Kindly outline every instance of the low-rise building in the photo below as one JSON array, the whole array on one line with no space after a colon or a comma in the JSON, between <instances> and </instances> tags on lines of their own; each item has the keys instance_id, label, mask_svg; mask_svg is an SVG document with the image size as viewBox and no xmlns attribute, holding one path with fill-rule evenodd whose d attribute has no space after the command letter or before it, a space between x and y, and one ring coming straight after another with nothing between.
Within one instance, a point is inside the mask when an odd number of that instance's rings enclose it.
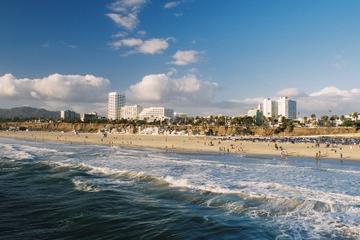
<instances>
[{"instance_id":1,"label":"low-rise building","mask_svg":"<svg viewBox=\"0 0 360 240\"><path fill-rule=\"evenodd\" d=\"M353 114L348 114L344 116L346 117L344 118L349 119L353 121L357 121L359 118L359 114L357 113L351 113Z\"/></svg>"},{"instance_id":2,"label":"low-rise building","mask_svg":"<svg viewBox=\"0 0 360 240\"><path fill-rule=\"evenodd\" d=\"M60 118L65 121L69 122L73 122L81 120L80 119L80 114L70 110L63 110L62 112L61 110Z\"/></svg>"},{"instance_id":3,"label":"low-rise building","mask_svg":"<svg viewBox=\"0 0 360 240\"><path fill-rule=\"evenodd\" d=\"M260 109L256 108L254 109L250 109L247 114L247 116L253 117L255 120L256 124L261 124L263 121L263 113Z\"/></svg>"},{"instance_id":4,"label":"low-rise building","mask_svg":"<svg viewBox=\"0 0 360 240\"><path fill-rule=\"evenodd\" d=\"M82 122L90 122L98 120L99 117L97 113L95 112L91 112L93 113L85 113L81 114L81 118L80 116Z\"/></svg>"},{"instance_id":5,"label":"low-rise building","mask_svg":"<svg viewBox=\"0 0 360 240\"><path fill-rule=\"evenodd\" d=\"M185 113L177 112L174 112L174 118L186 118L189 116Z\"/></svg>"},{"instance_id":6,"label":"low-rise building","mask_svg":"<svg viewBox=\"0 0 360 240\"><path fill-rule=\"evenodd\" d=\"M158 120L172 119L174 117L174 113L173 109L169 109L164 107L147 107L149 108L144 108L140 114L139 115L139 119L141 120L145 120L149 121Z\"/></svg>"},{"instance_id":7,"label":"low-rise building","mask_svg":"<svg viewBox=\"0 0 360 240\"><path fill-rule=\"evenodd\" d=\"M143 109L143 107L139 105L126 105L121 108L121 118L123 119L134 120L139 118L139 116Z\"/></svg>"}]
</instances>

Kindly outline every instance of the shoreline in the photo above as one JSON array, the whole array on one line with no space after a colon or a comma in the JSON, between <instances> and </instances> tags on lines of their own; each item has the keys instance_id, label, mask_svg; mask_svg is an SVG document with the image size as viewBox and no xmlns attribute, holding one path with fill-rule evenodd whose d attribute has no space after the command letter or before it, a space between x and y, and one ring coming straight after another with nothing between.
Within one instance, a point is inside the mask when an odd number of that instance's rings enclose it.
<instances>
[{"instance_id":1,"label":"shoreline","mask_svg":"<svg viewBox=\"0 0 360 240\"><path fill-rule=\"evenodd\" d=\"M143 148L160 149L165 151L180 152L211 153L237 154L253 156L292 157L307 157L315 160L316 153L321 152L320 159L341 160L347 160L360 161L360 145L341 145L326 147L325 144L320 144L320 147L315 147L313 143L293 143L287 142L281 143L277 143L282 151L274 149L275 142L253 142L237 140L222 140L216 137L202 136L155 135L118 134L109 134L104 138L101 134L93 133L84 133L76 134L68 132L67 133L38 131L18 132L0 131L0 137L33 141L45 141L86 144L103 145L136 148Z\"/></svg>"}]
</instances>

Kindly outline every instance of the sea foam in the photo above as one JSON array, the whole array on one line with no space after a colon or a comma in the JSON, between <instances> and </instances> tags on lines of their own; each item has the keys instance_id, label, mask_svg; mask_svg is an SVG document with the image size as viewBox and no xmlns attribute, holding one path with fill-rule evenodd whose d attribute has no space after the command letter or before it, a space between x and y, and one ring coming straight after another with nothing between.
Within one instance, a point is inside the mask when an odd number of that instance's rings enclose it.
<instances>
[{"instance_id":1,"label":"sea foam","mask_svg":"<svg viewBox=\"0 0 360 240\"><path fill-rule=\"evenodd\" d=\"M358 187L360 180L360 167L342 167L333 163L328 164L323 168L319 168L312 162L302 162L298 163L294 160L283 161L269 158L250 158L222 155L180 154L166 153L159 151L114 148L102 146L87 146L63 145L40 148L32 145L0 144L0 150L3 156L17 160L26 159L46 160L43 164L50 164L65 171L76 168L88 174L87 178L81 177L74 177L72 181L75 190L92 193L110 189L117 190L115 186L125 183L135 188L143 183L166 190L176 191L181 189L180 194L187 190L187 197L178 199L190 201L192 196L196 203L204 207L222 209L225 214L237 215L244 215L256 219L267 219L267 224L276 226L280 233L276 239L285 239L289 236L294 239L309 238L320 238L324 236L349 236L353 238L360 238L360 191ZM68 151L73 154L67 156Z\"/></svg>"}]
</instances>

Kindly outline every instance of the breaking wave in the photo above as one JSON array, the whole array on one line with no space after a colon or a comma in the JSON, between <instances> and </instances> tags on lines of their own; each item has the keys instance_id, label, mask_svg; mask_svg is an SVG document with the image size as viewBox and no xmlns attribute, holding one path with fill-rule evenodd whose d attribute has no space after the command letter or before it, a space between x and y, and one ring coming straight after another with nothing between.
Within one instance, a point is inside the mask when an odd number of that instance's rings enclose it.
<instances>
[{"instance_id":1,"label":"breaking wave","mask_svg":"<svg viewBox=\"0 0 360 240\"><path fill-rule=\"evenodd\" d=\"M236 219L245 216L249 219L262 222L271 229L276 229L276 239L316 239L341 238L360 239L360 191L359 187L360 179L360 166L356 162L345 166L339 165L336 161L325 162L324 168L319 168L315 163L306 159L290 159L286 162L272 158L240 157L233 155L219 155L167 153L161 151L149 150L123 149L118 147L62 145L40 146L24 143L4 144L0 143L1 160L9 160L36 161L49 166L57 172L66 172L77 170L83 174L71 176L71 183L75 191L91 194L96 193L100 194L107 191L121 192L125 189L132 189L154 198L165 198L172 201L185 202L201 207L220 210L225 215Z\"/></svg>"}]
</instances>

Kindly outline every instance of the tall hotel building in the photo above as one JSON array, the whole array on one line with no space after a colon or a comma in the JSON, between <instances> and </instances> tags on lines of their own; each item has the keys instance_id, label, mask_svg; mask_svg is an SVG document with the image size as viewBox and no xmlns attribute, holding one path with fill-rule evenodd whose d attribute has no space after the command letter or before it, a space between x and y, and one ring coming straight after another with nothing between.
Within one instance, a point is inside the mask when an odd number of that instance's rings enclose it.
<instances>
[{"instance_id":1,"label":"tall hotel building","mask_svg":"<svg viewBox=\"0 0 360 240\"><path fill-rule=\"evenodd\" d=\"M289 119L296 119L297 115L297 110L296 101L292 100L291 100L287 97L282 97L277 101L278 105L278 115L281 116L285 117Z\"/></svg>"},{"instance_id":2,"label":"tall hotel building","mask_svg":"<svg viewBox=\"0 0 360 240\"><path fill-rule=\"evenodd\" d=\"M292 100L287 97L279 97L281 98L276 101L275 101L269 98L265 98L261 106L262 106L263 115L268 118L272 117L273 118L284 117L290 119L296 119L297 115L297 105L295 100Z\"/></svg>"},{"instance_id":3,"label":"tall hotel building","mask_svg":"<svg viewBox=\"0 0 360 240\"><path fill-rule=\"evenodd\" d=\"M276 101L272 100L269 98L265 98L262 105L263 115L268 118L271 117L277 117L278 111L278 105Z\"/></svg>"},{"instance_id":4,"label":"tall hotel building","mask_svg":"<svg viewBox=\"0 0 360 240\"><path fill-rule=\"evenodd\" d=\"M121 118L121 107L125 106L126 98L125 100L125 95L123 95L117 92L110 92L108 96L108 119L111 120L117 120Z\"/></svg>"}]
</instances>

